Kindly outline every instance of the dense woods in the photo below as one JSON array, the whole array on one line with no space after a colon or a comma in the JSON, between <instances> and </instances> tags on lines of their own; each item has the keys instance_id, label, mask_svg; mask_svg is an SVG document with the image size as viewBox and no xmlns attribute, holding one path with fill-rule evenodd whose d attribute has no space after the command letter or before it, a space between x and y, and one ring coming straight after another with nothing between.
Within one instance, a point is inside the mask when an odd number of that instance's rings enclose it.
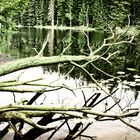
<instances>
[{"instance_id":1,"label":"dense woods","mask_svg":"<svg viewBox=\"0 0 140 140\"><path fill-rule=\"evenodd\" d=\"M1 24L6 26L8 21L9 22L13 22L17 25L31 26L40 25L51 25L53 20L55 26L56 25L75 26L82 26L82 25L91 27L95 28L104 28L108 25L113 26L117 25L120 26L125 26L128 22L128 16L130 16L130 24L133 25L139 25L140 23L139 24L140 14L139 16L140 8L139 10L140 2L137 0L109 0L111 1L105 0L48 0L14 0L14 3L9 0L4 0L0 2L1 9L0 10L0 22Z\"/></svg>"}]
</instances>

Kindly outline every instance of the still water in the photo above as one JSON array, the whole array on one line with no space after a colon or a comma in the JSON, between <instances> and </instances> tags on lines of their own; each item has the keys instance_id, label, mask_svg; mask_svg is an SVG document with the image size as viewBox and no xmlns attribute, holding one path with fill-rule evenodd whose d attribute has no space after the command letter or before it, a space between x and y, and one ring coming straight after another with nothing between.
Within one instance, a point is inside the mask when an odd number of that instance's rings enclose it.
<instances>
[{"instance_id":1,"label":"still water","mask_svg":"<svg viewBox=\"0 0 140 140\"><path fill-rule=\"evenodd\" d=\"M41 95L34 104L39 105L43 104L49 106L72 106L81 107L85 102L89 98L95 94L100 93L102 95L98 98L97 102L103 99L107 94L100 88L90 81L88 76L80 71L76 69L69 75L66 74L71 70L72 66L65 66L64 64L62 69L60 65L52 65L45 67L38 67L22 70L3 77L0 77L0 81L3 82L13 80L23 81L32 80L37 80L34 82L32 82L32 85L20 86L20 90L25 89L27 90L26 93L6 92L1 92L3 98L0 98L0 105L6 105L11 103L15 103L31 99L35 94L27 91L29 90L34 90L38 89L40 90L44 88L49 91ZM21 28L16 32L14 32L5 36L1 38L1 44L0 51L2 59L1 63L15 59L28 57L37 55L47 35L50 34L48 43L43 55L45 56L60 55L64 50L68 50L63 54L76 55L89 53L87 46L87 42L89 41L90 43L98 48L102 43L104 38L106 35L103 33L88 32L89 40L88 40L83 32L65 31L50 30L30 28L31 29ZM98 77L98 82L103 85L106 91L110 93L114 91L113 97L117 98L117 100L120 100L119 105L115 105L109 112L114 113L118 113L123 110L130 108L140 108L140 95L139 97L140 89L139 91L140 78L137 72L133 71L133 80L128 82L127 78L128 72L125 76L124 72L118 72L118 76L123 78L119 80L116 80L105 77L101 74L96 73L94 77ZM95 111L101 111L103 112L115 104L115 102L112 97L108 97L92 109ZM132 119L137 125L139 122L139 116ZM53 86L61 87L62 88L53 90ZM40 86L34 86L34 84L40 84ZM49 85L47 87L44 85ZM67 46L71 45L71 47Z\"/></svg>"}]
</instances>

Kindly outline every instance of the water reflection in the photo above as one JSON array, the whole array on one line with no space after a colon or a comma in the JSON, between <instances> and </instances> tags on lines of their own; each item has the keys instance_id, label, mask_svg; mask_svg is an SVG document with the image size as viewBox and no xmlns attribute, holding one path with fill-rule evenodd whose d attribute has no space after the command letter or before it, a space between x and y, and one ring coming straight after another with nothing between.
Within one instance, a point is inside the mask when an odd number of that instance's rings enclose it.
<instances>
[{"instance_id":1,"label":"water reflection","mask_svg":"<svg viewBox=\"0 0 140 140\"><path fill-rule=\"evenodd\" d=\"M63 107L81 107L85 104L85 100L91 99L92 100L94 99L94 95L100 94L100 96L94 105L93 110L98 112L100 111L104 112L109 109L110 110L106 112L108 113L112 113L117 114L121 112L130 108L140 108L140 91L137 91L138 93L136 98L136 92L129 87L125 88L129 81L124 82L120 81L115 81L114 79L102 80L98 81L107 89L109 93L114 92L113 97L117 98L118 102L119 101L117 105L113 105L116 104L116 100L115 102L111 96L107 98L101 102L100 101L107 96L108 96L102 89L98 88L96 84L88 82L81 77L77 78L76 79L61 73L51 70L46 71L41 67L34 67L36 68L31 68L19 71L9 75L6 76L8 77L0 77L0 81L3 82L7 80L9 81L14 80L22 82L27 82L25 81L29 80L33 81L32 84L42 84L41 86L37 86L40 92L40 90L45 88L48 92L43 93L36 101L34 104L37 105L41 105ZM0 98L0 105L15 104L19 104L31 99L36 93L32 92L21 93L13 92L1 92L2 96L2 98ZM117 132L121 130L122 134L126 132L131 133L132 135L136 132L131 131L127 126L127 128L123 126L120 122L117 121L115 122L106 121L102 123L96 122L94 122L93 128L87 130L97 130L97 127L100 131L102 128L102 133L106 136L111 135L109 134L104 134L104 130L108 130L108 128L113 128L111 129ZM134 124L135 122L135 126L138 126L140 119L138 115L137 117L129 119L130 122ZM20 90L30 87L33 89L35 88L29 84L23 86L19 86ZM58 90L49 90L54 87L58 87L65 87ZM101 135L97 133L99 131L95 131L94 134L100 137ZM133 77L137 79L140 77L137 75ZM76 120L76 122L82 121L80 120ZM110 130L109 132L113 133L114 132ZM3 124L2 123L1 128L3 128ZM83 123L87 123L89 122L85 122ZM114 125L114 127L111 126ZM93 134L92 131L91 134ZM118 130L115 129L117 128ZM113 136L114 138L114 133Z\"/></svg>"},{"instance_id":2,"label":"water reflection","mask_svg":"<svg viewBox=\"0 0 140 140\"><path fill-rule=\"evenodd\" d=\"M106 34L101 32L78 32L66 30L67 31L57 30L50 30L31 28L20 28L16 31L18 32L13 32L10 34L6 34L1 40L2 45L1 49L1 53L5 54L9 56L14 56L15 58L19 58L33 56L37 54L40 50L43 44L44 40L48 37L48 41L43 55L45 56L58 55L63 53L64 54L76 55L83 54L88 54L89 52L87 45L89 43L93 50L98 48L102 43ZM114 74L113 72L115 67L110 66L105 62L100 61L93 63L92 67L90 64L85 68L95 77L95 79L101 80L99 79L107 79L111 78L107 76L100 72L96 69L93 69L93 65L99 67L101 70L106 71L109 73ZM67 73L71 70L73 66L65 64L61 65L61 64L57 65L51 65L44 68L44 69L48 71L59 72L62 74L66 74ZM73 78L77 78L77 79L81 78L83 81L86 80L89 82L91 80L89 76L81 71L77 68L73 68L75 69L69 75ZM133 75L137 74L137 70L132 73L132 70L130 74L125 73L125 74L120 73L121 75L121 79L122 81L126 79L129 80L129 79L133 81L138 79L132 79ZM127 82L126 86L130 86L137 91L139 87L139 82L135 83L133 83L130 81L131 82ZM117 85L117 84L116 80L111 81L107 80L109 82L108 86L113 89L113 87ZM121 69L119 67L119 65L117 69ZM114 61L116 61L115 58ZM130 78L127 77L132 77Z\"/></svg>"},{"instance_id":3,"label":"water reflection","mask_svg":"<svg viewBox=\"0 0 140 140\"><path fill-rule=\"evenodd\" d=\"M3 83L7 81L14 81L26 83L25 85L21 86L16 86L18 90L18 88L22 91L20 92L25 91L27 92L23 94L21 93L17 93L16 96L13 96L13 93L2 93L4 97L0 99L0 103L1 105L8 104L16 102L19 102L24 99L29 100L35 94L27 91L40 91L44 89L46 90L46 94L45 92L42 96L41 95L35 103L39 105L43 103L48 106L75 106L80 107L84 105L86 98L86 100L95 94L100 93L101 93L101 95L98 100L100 100L105 97L108 96L105 92L94 83L89 83L81 78L77 79L73 79L73 78L67 75L64 75L57 72L51 71L45 71L45 74L42 67L33 67L35 68L31 68L12 73L5 76L0 76L0 81ZM140 106L139 101L140 103L140 99L139 95L140 91L132 89L129 85L129 81L115 81L112 79L108 79L110 80L103 80L99 81L106 89L108 93L113 93L112 95L96 106L92 109L99 111L104 111L114 105L116 101L119 101L119 107L118 105L114 106L112 110L110 111L118 112L123 110L127 108L135 108L135 107L139 108ZM113 100L112 96L116 98L118 100ZM9 88L12 89L12 87ZM13 89L15 88L14 86ZM8 100L5 99L10 99Z\"/></svg>"},{"instance_id":4,"label":"water reflection","mask_svg":"<svg viewBox=\"0 0 140 140\"><path fill-rule=\"evenodd\" d=\"M41 48L44 43L44 39L45 41L48 36L48 39L46 47L43 54L45 56L59 55L63 53L63 54L72 55L79 55L81 54L88 55L90 51L88 47L90 46L92 50L95 50L100 47L103 42L104 38L109 34L102 32L89 32L65 30L65 31L61 30L57 30L49 29L50 30L35 28L26 28L22 27L24 28L18 28L16 32L9 33L0 38L0 45L1 43L0 52L3 54L14 57L15 59L20 58L28 57L37 55ZM121 77L122 80L127 80L134 81L133 75L139 74L138 68L130 71L130 67L128 71L127 65L125 61L128 56L125 56L128 51L126 46L122 45L120 46L114 46L111 51L111 52L123 48L122 53L118 55L117 55L111 59L112 65L110 65L106 62L102 60L100 60L91 64L87 65L86 68L94 77L94 78L99 80L102 79L109 79L110 77L104 74L97 69L98 68L105 72L109 72L107 73L110 74L117 76L117 72L121 70L126 70L127 73L125 73L124 77ZM52 65L45 67L45 71L46 70L58 71L63 74L67 73L71 70L73 66L72 65L64 64L63 65L59 64L60 65ZM91 79L89 76L77 68L74 68L74 69L70 74L71 77L76 78L82 77L84 81L86 79L89 83ZM104 53L104 52L106 48L104 48L100 54ZM84 62L80 62L81 65Z\"/></svg>"},{"instance_id":5,"label":"water reflection","mask_svg":"<svg viewBox=\"0 0 140 140\"><path fill-rule=\"evenodd\" d=\"M80 32L71 32L67 31L49 30L42 29L28 28L20 28L15 32L9 33L4 35L0 40L1 45L0 52L5 55L14 57L15 59L18 58L22 58L26 57L33 56L37 55L40 50L41 50L42 46L47 39L48 39L46 47L43 55L45 56L60 55L61 53L73 55L78 55L82 52L87 53L86 44L86 39L84 34ZM61 73L65 73L71 69L71 67L69 64L67 67L67 65L62 68L61 66ZM48 65L47 69L53 69L51 70L56 71L58 70L58 66L56 65L52 65L49 67ZM79 76L77 75L76 74L76 70L74 70L71 76Z\"/></svg>"},{"instance_id":6,"label":"water reflection","mask_svg":"<svg viewBox=\"0 0 140 140\"><path fill-rule=\"evenodd\" d=\"M9 48L11 49L11 53L10 50L8 53L4 52L4 48L2 49L1 47L1 53L8 54L12 56L25 57L36 55L37 51L38 51L41 49L43 42L48 34L49 34L49 37L48 44L46 47L45 51L44 56L54 55L58 55L62 53L67 46L67 52L66 50L64 54L67 54L78 55L82 53L88 53L87 50L87 41L89 41L91 46L94 44L96 46L102 45L101 44L104 38L104 33L100 32L87 32L85 33L81 31L78 32L66 30L67 31L50 29L49 30L43 29L30 28L26 28L22 27L24 28L18 28L18 30L14 32L5 34L4 36L0 38L0 43L5 42L5 45L3 44L5 48L5 51L8 47ZM87 34L88 38L86 38L85 34ZM68 47L70 44L71 47ZM35 51L34 49L36 49L37 50Z\"/></svg>"},{"instance_id":7,"label":"water reflection","mask_svg":"<svg viewBox=\"0 0 140 140\"><path fill-rule=\"evenodd\" d=\"M11 74L6 77L0 77L1 82L14 80L22 82L26 82L26 80L32 80L32 83L20 86L18 86L21 91L26 89L27 90L26 93L12 92L1 92L2 96L0 99L0 105L15 104L20 103L26 100L30 100L34 96L37 89L40 91L45 89L47 91L38 98L34 104L38 105L55 106L72 106L80 107L84 105L86 100L90 98L96 96L98 94L100 95L98 99L94 104L93 111L97 111L106 112L106 110L110 110L106 113L119 113L124 110L131 108L140 108L140 91L138 88L140 83L139 79L139 75L136 70L132 75L134 81L125 80L130 73L118 72L120 80L106 77L98 71L94 70L89 64L87 70L94 75L98 82L104 86L109 93L113 93L112 96L117 100L113 100L111 96L105 99L104 98L108 96L105 92L94 83L91 83L89 77L85 74L80 71L76 68L70 73L70 77L65 75L74 67L66 64L53 65L45 67L38 67L27 69ZM98 48L101 44L103 40L105 35L102 33L85 33L88 35L88 39L83 32L75 32L51 30L44 30L32 28L21 28L16 33L8 34L1 39L1 47L0 49L1 53L18 58L33 56L37 54L41 48L44 41L47 36L49 36L49 40L46 48L43 55L45 56L49 56L61 54L61 53L73 55L86 54L90 52L87 48L87 42L89 41L91 46L93 50ZM102 70L109 72L113 72L113 68L99 61L93 65L99 66ZM133 119L137 119L136 124L139 123L139 116ZM102 124L99 124L99 131ZM59 87L59 89L54 89L54 87ZM122 67L117 69L123 70ZM112 60L116 61L119 59L114 59ZM29 90L34 92L27 92ZM5 60L6 58L2 56ZM107 122L105 125L109 124ZM104 100L101 102L99 101ZM115 103L118 102L118 104Z\"/></svg>"}]
</instances>

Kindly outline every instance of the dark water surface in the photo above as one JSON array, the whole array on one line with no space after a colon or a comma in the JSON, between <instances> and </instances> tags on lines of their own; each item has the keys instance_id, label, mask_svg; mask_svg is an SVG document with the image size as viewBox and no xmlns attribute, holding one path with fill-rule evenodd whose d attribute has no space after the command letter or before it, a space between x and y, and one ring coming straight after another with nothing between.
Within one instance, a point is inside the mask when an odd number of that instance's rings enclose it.
<instances>
[{"instance_id":1,"label":"dark water surface","mask_svg":"<svg viewBox=\"0 0 140 140\"><path fill-rule=\"evenodd\" d=\"M88 52L89 51L87 47L87 39L85 35L86 33L89 38L89 40L88 40L92 47L93 43L96 47L99 46L100 46L103 41L104 37L105 36L103 32L87 32L79 31L59 30L55 30L30 28L26 28L22 27L24 28L18 28L18 30L7 34L3 35L0 40L1 46L0 51L5 54L17 57L26 57L36 55L37 53L41 48L43 44L44 40L47 36L49 33L49 38L47 46L44 53L44 56L57 55L59 55L64 49L70 45L65 54L77 55Z\"/></svg>"}]
</instances>

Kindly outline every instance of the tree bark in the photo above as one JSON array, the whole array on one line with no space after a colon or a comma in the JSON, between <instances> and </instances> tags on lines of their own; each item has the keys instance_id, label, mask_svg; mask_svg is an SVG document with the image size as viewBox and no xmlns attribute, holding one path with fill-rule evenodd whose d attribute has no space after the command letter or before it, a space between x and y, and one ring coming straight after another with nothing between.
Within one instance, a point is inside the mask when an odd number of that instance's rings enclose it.
<instances>
[{"instance_id":1,"label":"tree bark","mask_svg":"<svg viewBox=\"0 0 140 140\"><path fill-rule=\"evenodd\" d=\"M60 56L62 55L58 56L44 57L42 57L37 56L21 59L17 60L6 63L0 66L0 76L16 71L27 68L32 67L34 67L44 65L55 64L57 63L72 62L89 61L94 61L98 58L100 57L98 55L92 56L88 55L90 56L81 55L77 56L64 55Z\"/></svg>"}]
</instances>

